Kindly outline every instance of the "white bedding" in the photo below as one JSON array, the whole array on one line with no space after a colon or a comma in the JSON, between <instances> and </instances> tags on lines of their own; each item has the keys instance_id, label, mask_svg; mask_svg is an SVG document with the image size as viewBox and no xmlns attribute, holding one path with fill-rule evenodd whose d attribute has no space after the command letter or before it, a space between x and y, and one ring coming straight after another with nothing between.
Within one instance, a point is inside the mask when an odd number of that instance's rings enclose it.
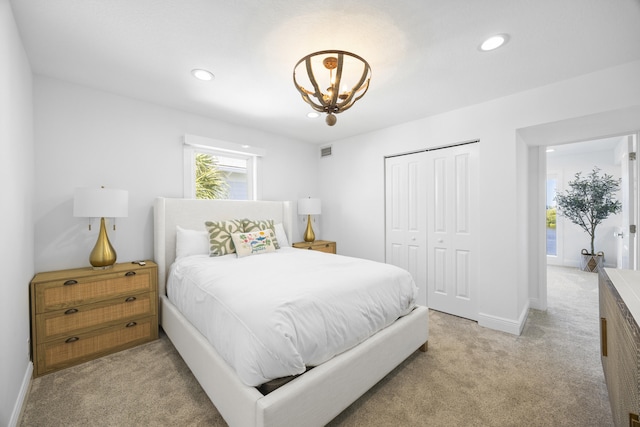
<instances>
[{"instance_id":1,"label":"white bedding","mask_svg":"<svg viewBox=\"0 0 640 427\"><path fill-rule=\"evenodd\" d=\"M326 253L289 248L283 248L275 252L239 258L234 254L218 257L195 255L179 259L172 265L167 284L167 293L170 300L207 339L247 385L258 386L272 379L303 373L307 367L317 365L358 344L412 310L415 305L418 290L408 272L392 265Z\"/></svg>"}]
</instances>

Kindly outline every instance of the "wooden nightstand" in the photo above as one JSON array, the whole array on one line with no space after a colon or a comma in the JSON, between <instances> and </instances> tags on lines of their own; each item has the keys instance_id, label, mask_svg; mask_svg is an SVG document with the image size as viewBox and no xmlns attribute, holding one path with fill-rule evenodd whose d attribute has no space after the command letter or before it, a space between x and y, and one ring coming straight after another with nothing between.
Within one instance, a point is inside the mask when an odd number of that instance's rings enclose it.
<instances>
[{"instance_id":1,"label":"wooden nightstand","mask_svg":"<svg viewBox=\"0 0 640 427\"><path fill-rule=\"evenodd\" d=\"M299 242L293 243L292 247L302 249L314 250L329 253L336 254L336 242L320 240L317 240L311 243L307 242Z\"/></svg>"},{"instance_id":2,"label":"wooden nightstand","mask_svg":"<svg viewBox=\"0 0 640 427\"><path fill-rule=\"evenodd\" d=\"M35 377L78 364L158 338L158 324L157 265L149 260L144 266L132 263L120 263L107 270L94 270L90 267L41 273L35 275L30 285L32 352Z\"/></svg>"}]
</instances>

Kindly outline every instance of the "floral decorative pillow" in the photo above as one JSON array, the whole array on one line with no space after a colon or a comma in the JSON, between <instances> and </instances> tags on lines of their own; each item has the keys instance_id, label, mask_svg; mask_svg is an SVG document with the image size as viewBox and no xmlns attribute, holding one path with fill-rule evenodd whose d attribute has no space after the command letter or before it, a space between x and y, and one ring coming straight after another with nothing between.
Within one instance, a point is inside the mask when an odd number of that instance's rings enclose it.
<instances>
[{"instance_id":1,"label":"floral decorative pillow","mask_svg":"<svg viewBox=\"0 0 640 427\"><path fill-rule=\"evenodd\" d=\"M236 233L231 235L236 251L238 257L243 257L251 255L272 252L276 250L274 243L275 237L275 233L269 229L256 231Z\"/></svg>"},{"instance_id":2,"label":"floral decorative pillow","mask_svg":"<svg viewBox=\"0 0 640 427\"><path fill-rule=\"evenodd\" d=\"M230 254L236 252L232 239L232 234L243 231L243 220L227 220L223 221L209 221L204 222L209 234L209 256L220 256Z\"/></svg>"},{"instance_id":3,"label":"floral decorative pillow","mask_svg":"<svg viewBox=\"0 0 640 427\"><path fill-rule=\"evenodd\" d=\"M276 237L276 232L274 222L273 220L259 220L243 219L243 229L245 232L249 232L270 229L273 233L273 243L276 249L280 249L280 246Z\"/></svg>"}]
</instances>

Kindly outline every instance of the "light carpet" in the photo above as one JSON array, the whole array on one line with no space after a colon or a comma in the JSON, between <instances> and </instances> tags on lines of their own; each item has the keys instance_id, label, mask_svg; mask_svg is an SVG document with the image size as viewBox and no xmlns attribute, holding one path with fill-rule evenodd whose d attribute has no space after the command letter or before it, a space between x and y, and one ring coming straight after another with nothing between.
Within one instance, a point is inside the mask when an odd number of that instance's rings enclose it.
<instances>
[{"instance_id":1,"label":"light carpet","mask_svg":"<svg viewBox=\"0 0 640 427\"><path fill-rule=\"evenodd\" d=\"M427 353L416 352L357 401L331 422L329 426L613 426L599 353L599 329L597 275L569 268L548 267L548 311L531 310L522 334L517 336L480 327L474 322L431 310L429 348ZM24 426L222 426L226 425L165 335L159 340L33 380L19 425Z\"/></svg>"}]
</instances>

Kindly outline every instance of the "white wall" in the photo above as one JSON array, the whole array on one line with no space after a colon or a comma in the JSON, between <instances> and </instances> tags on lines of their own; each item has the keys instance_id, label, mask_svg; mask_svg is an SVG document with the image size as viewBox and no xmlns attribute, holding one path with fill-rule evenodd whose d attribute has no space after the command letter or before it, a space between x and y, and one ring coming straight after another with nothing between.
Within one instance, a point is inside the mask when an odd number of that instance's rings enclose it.
<instances>
[{"instance_id":1,"label":"white wall","mask_svg":"<svg viewBox=\"0 0 640 427\"><path fill-rule=\"evenodd\" d=\"M528 197L526 208L530 209L526 227L528 231L526 243L528 252L528 275L526 279L527 283L530 307L536 309L547 310L547 285L546 232L546 158L545 147L535 146L528 146L528 165L527 169L529 176L527 191ZM518 133L517 137L522 140L522 136Z\"/></svg>"},{"instance_id":2,"label":"white wall","mask_svg":"<svg viewBox=\"0 0 640 427\"><path fill-rule=\"evenodd\" d=\"M185 134L192 134L266 149L266 156L261 159L260 189L263 200L293 200L318 193L317 165L318 149L315 145L301 143L152 104L44 77L36 76L34 86L36 155L35 254L36 272L90 265L87 259L97 237L97 226L90 232L85 219L72 217L73 188L101 186L129 190L129 217L117 219L117 231L109 230L110 239L118 254L118 261L153 258L153 226L152 208L154 197L183 197L183 154L182 139ZM303 230L297 230L291 241L301 240Z\"/></svg>"},{"instance_id":3,"label":"white wall","mask_svg":"<svg viewBox=\"0 0 640 427\"><path fill-rule=\"evenodd\" d=\"M532 200L517 194L529 188L530 179L537 179L534 171L528 172L529 151L517 146L516 136L521 128L594 114L606 114L612 111L638 107L640 102L640 60L632 63L496 100L333 143L333 156L320 160L321 192L323 211L324 238L337 240L340 253L359 256L380 261L384 261L384 156L476 139L480 139L480 217L482 226L478 234L481 242L479 282L480 324L517 334L525 323L529 284L521 282L530 279L534 265L522 248L531 245L529 233L519 233L520 227L529 227L534 215L526 216L535 206L517 206ZM529 144L523 136L523 144Z\"/></svg>"},{"instance_id":4,"label":"white wall","mask_svg":"<svg viewBox=\"0 0 640 427\"><path fill-rule=\"evenodd\" d=\"M517 312L521 314L517 324L522 324L526 318L530 302L529 298L528 281L529 270L532 268L530 261L533 255L533 249L529 244L529 228L519 224L528 224L532 214L530 204L530 197L529 192L531 172L529 169L530 159L530 154L525 141L518 135L516 135L516 153L517 187L516 191L517 199L517 210L516 215L518 223L515 229L516 238L516 251L518 254L517 263ZM501 210L494 210L494 215ZM502 233L507 233L507 230L503 230Z\"/></svg>"},{"instance_id":5,"label":"white wall","mask_svg":"<svg viewBox=\"0 0 640 427\"><path fill-rule=\"evenodd\" d=\"M30 333L29 324L29 284L34 272L33 196L34 192L34 161L32 80L30 66L22 46L9 3L5 0L0 0L0 186L2 237L0 241L0 257L3 277L0 283L0 326L0 341L2 345L2 356L0 366L0 426L15 425L31 375L28 342Z\"/></svg>"},{"instance_id":6,"label":"white wall","mask_svg":"<svg viewBox=\"0 0 640 427\"><path fill-rule=\"evenodd\" d=\"M582 172L582 177L586 177L592 170L594 166L600 167L601 173L607 173L617 179L621 177L621 168L615 157L614 150L591 152L569 155L551 155L547 157L547 173L557 173L558 181L557 191L562 194L570 188L568 182L575 179L576 172ZM558 214L557 221L557 239L560 250L557 258L553 260L549 257L550 264L574 267L580 267L580 254L582 249L590 250L590 237L586 232L566 218ZM596 228L595 248L596 252L603 251L605 255L605 265L609 267L615 267L617 262L618 242L617 238L613 236L614 230L622 225L621 214L611 216L604 221ZM621 200L619 193L617 200Z\"/></svg>"}]
</instances>

